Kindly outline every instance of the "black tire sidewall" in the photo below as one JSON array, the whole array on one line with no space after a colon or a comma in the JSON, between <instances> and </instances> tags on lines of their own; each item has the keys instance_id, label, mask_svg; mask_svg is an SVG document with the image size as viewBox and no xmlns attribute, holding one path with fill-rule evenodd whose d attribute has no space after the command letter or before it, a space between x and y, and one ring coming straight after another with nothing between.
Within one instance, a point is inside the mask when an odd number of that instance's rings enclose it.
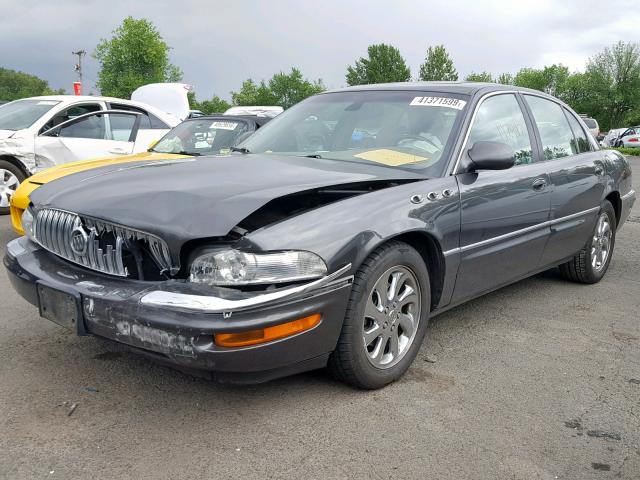
<instances>
[{"instance_id":1,"label":"black tire sidewall","mask_svg":"<svg viewBox=\"0 0 640 480\"><path fill-rule=\"evenodd\" d=\"M406 371L415 358L421 346L428 323L430 308L430 286L428 270L420 254L412 247L404 243L394 242L393 247L382 251L380 256L370 268L365 267L360 269L356 275L363 279L363 287L358 294L350 299L350 306L345 323L348 327L350 338L347 339L352 347L353 370L367 388L378 388L396 380ZM365 352L364 340L362 334L362 323L364 319L364 312L369 294L377 281L383 273L394 266L402 266L411 270L416 277L420 286L421 304L421 313L417 331L412 344L402 359L395 366L385 369L378 369L370 363Z\"/></svg>"}]
</instances>

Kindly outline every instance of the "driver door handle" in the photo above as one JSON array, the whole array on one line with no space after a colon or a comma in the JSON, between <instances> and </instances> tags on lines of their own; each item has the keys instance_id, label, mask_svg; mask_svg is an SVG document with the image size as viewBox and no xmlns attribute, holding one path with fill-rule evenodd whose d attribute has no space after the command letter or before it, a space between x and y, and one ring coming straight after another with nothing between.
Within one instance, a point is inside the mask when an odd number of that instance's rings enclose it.
<instances>
[{"instance_id":1,"label":"driver door handle","mask_svg":"<svg viewBox=\"0 0 640 480\"><path fill-rule=\"evenodd\" d=\"M538 178L533 182L532 186L533 190L537 191L541 191L545 189L547 185L547 181L543 178Z\"/></svg>"}]
</instances>

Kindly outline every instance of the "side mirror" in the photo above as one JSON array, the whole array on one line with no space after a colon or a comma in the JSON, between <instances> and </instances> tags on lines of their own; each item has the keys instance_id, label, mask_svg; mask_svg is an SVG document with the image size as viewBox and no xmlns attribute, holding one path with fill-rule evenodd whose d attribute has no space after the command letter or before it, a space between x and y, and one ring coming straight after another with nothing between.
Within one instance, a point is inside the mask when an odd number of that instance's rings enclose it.
<instances>
[{"instance_id":1,"label":"side mirror","mask_svg":"<svg viewBox=\"0 0 640 480\"><path fill-rule=\"evenodd\" d=\"M473 144L472 148L468 150L468 155L470 160L469 165L466 166L465 171L470 172L478 170L501 170L508 169L514 166L515 162L515 152L511 147L505 144L497 142L479 141Z\"/></svg>"}]
</instances>

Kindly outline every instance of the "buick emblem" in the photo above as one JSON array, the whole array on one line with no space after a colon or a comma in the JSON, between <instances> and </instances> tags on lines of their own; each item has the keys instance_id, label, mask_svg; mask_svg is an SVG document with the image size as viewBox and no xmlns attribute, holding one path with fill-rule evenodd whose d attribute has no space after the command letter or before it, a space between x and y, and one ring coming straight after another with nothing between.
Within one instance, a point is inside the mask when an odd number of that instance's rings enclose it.
<instances>
[{"instance_id":1,"label":"buick emblem","mask_svg":"<svg viewBox=\"0 0 640 480\"><path fill-rule=\"evenodd\" d=\"M70 245L71 249L76 255L81 256L86 255L88 246L89 238L87 233L82 225L76 225L71 232L70 237Z\"/></svg>"}]
</instances>

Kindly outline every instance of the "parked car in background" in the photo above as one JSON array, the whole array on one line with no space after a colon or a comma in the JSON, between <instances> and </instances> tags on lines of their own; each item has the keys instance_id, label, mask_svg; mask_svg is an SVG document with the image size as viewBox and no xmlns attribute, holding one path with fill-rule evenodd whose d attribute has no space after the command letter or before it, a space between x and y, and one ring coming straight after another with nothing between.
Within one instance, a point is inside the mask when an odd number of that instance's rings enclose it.
<instances>
[{"instance_id":1,"label":"parked car in background","mask_svg":"<svg viewBox=\"0 0 640 480\"><path fill-rule=\"evenodd\" d=\"M25 234L20 220L23 213L30 203L29 195L40 186L68 175L113 164L119 164L142 161L146 162L169 161L203 155L212 155L230 152L230 148L246 138L271 119L267 117L239 116L203 116L184 121L172 129L153 146L144 152L136 154L73 162L56 166L35 174L27 179L17 188L10 201L11 222L14 229L20 235Z\"/></svg>"},{"instance_id":2,"label":"parked car in background","mask_svg":"<svg viewBox=\"0 0 640 480\"><path fill-rule=\"evenodd\" d=\"M600 143L603 147L613 147L616 142L622 133L628 129L625 128L619 128L615 129L611 129L604 137Z\"/></svg>"},{"instance_id":3,"label":"parked car in background","mask_svg":"<svg viewBox=\"0 0 640 480\"><path fill-rule=\"evenodd\" d=\"M186 93L176 89L176 84L168 84L155 89L149 94L134 92L135 101L106 97L59 95L27 98L10 102L0 107L0 214L8 214L10 198L19 184L30 175L59 164L109 155L125 155L145 151L151 142L157 140L188 116L188 102Z\"/></svg>"},{"instance_id":4,"label":"parked car in background","mask_svg":"<svg viewBox=\"0 0 640 480\"><path fill-rule=\"evenodd\" d=\"M636 126L624 129L615 140L612 146L616 147L633 148L640 148L640 126Z\"/></svg>"},{"instance_id":5,"label":"parked car in background","mask_svg":"<svg viewBox=\"0 0 640 480\"><path fill-rule=\"evenodd\" d=\"M240 144L236 154L171 162L133 162L127 169L115 164L65 177L35 189L23 218L26 236L8 243L4 263L14 288L46 318L81 334L105 338L151 358L209 372L222 381L255 382L327 366L342 380L361 388L379 388L401 377L416 357L431 317L485 293L558 265L564 278L593 285L604 277L612 258L617 231L625 221L635 200L630 164L616 151L602 151L574 112L562 102L541 92L509 86L474 83L406 83L354 87L317 95L297 104Z\"/></svg>"},{"instance_id":6,"label":"parked car in background","mask_svg":"<svg viewBox=\"0 0 640 480\"><path fill-rule=\"evenodd\" d=\"M594 138L597 139L600 137L600 130L598 122L593 118L591 118L585 115L580 115L580 116Z\"/></svg>"}]
</instances>

